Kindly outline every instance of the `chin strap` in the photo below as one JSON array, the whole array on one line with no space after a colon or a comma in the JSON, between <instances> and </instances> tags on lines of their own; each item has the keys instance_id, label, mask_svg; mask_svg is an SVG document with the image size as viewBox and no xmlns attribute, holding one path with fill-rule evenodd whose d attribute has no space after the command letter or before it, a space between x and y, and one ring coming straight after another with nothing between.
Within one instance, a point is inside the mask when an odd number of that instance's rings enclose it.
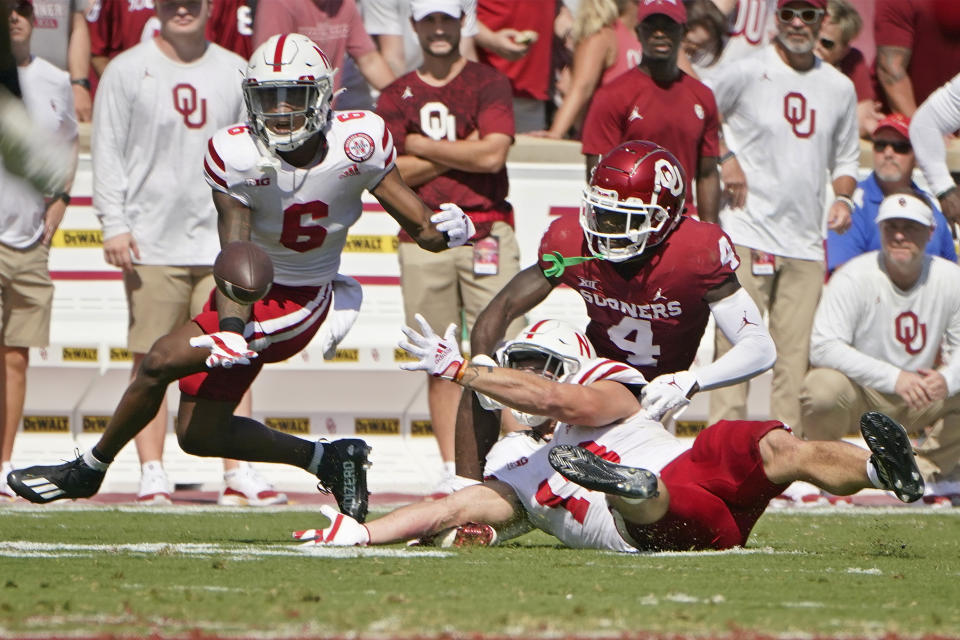
<instances>
[{"instance_id":1,"label":"chin strap","mask_svg":"<svg viewBox=\"0 0 960 640\"><path fill-rule=\"evenodd\" d=\"M549 278L560 277L564 272L567 267L575 266L584 262L598 258L598 256L586 256L566 257L555 251L550 253L546 253L542 255L542 260L553 264L544 271L544 275Z\"/></svg>"}]
</instances>

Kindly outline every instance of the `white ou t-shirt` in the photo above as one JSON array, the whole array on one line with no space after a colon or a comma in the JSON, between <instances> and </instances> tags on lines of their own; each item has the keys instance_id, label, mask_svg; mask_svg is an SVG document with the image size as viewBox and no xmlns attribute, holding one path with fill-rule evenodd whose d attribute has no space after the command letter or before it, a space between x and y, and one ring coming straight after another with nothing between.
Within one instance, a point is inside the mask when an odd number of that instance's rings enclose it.
<instances>
[{"instance_id":1,"label":"white ou t-shirt","mask_svg":"<svg viewBox=\"0 0 960 640\"><path fill-rule=\"evenodd\" d=\"M404 40L405 73L420 67L423 61L422 48L410 22L411 12L409 0L362 0L364 27L371 36L384 35L402 35ZM478 0L460 0L465 15L460 37L475 37L478 32L476 13Z\"/></svg>"},{"instance_id":2,"label":"white ou t-shirt","mask_svg":"<svg viewBox=\"0 0 960 640\"><path fill-rule=\"evenodd\" d=\"M63 141L65 154L78 135L74 109L73 94L68 73L41 58L33 57L29 64L18 68L18 75L25 106L37 128L55 133L55 137ZM28 248L42 237L45 206L44 195L38 192L26 181L3 170L0 165L0 243L17 248Z\"/></svg>"},{"instance_id":3,"label":"white ou t-shirt","mask_svg":"<svg viewBox=\"0 0 960 640\"><path fill-rule=\"evenodd\" d=\"M745 209L723 208L720 213L720 224L735 243L780 256L808 260L824 260L823 240L826 236L826 179L848 176L856 180L859 167L859 147L855 92L852 82L834 67L816 57L812 68L800 72L784 62L773 44L733 64L724 66L704 82L714 91L719 111L724 118L728 146L736 153L747 180L748 195Z\"/></svg>"}]
</instances>

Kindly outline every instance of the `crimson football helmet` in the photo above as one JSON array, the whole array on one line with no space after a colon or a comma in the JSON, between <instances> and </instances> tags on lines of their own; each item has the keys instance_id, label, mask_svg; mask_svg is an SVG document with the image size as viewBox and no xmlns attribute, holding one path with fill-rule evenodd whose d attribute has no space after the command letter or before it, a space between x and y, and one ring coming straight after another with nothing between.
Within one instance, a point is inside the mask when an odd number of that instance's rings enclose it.
<instances>
[{"instance_id":1,"label":"crimson football helmet","mask_svg":"<svg viewBox=\"0 0 960 640\"><path fill-rule=\"evenodd\" d=\"M326 126L330 117L334 72L322 50L304 34L275 34L255 50L249 61L242 87L250 124L255 134L272 150L291 151L299 147L315 133Z\"/></svg>"},{"instance_id":2,"label":"crimson football helmet","mask_svg":"<svg viewBox=\"0 0 960 640\"><path fill-rule=\"evenodd\" d=\"M628 260L639 255L646 249L662 242L677 225L684 210L685 188L685 172L678 160L667 150L649 141L629 141L615 148L600 158L583 193L580 221L592 253L601 258L616 262Z\"/></svg>"},{"instance_id":3,"label":"crimson football helmet","mask_svg":"<svg viewBox=\"0 0 960 640\"><path fill-rule=\"evenodd\" d=\"M588 338L569 323L551 319L538 321L522 329L515 339L507 342L497 353L500 367L534 369L548 379L565 382L581 369L585 362L596 357L596 353ZM510 410L518 422L526 426L537 426L547 421L548 417L529 414L514 410Z\"/></svg>"}]
</instances>

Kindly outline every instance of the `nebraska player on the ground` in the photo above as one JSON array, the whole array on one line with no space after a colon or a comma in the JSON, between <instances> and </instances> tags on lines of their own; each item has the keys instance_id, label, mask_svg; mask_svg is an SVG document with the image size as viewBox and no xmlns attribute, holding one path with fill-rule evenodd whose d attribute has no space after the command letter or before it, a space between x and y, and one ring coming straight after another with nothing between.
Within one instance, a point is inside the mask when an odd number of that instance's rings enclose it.
<instances>
[{"instance_id":1,"label":"nebraska player on the ground","mask_svg":"<svg viewBox=\"0 0 960 640\"><path fill-rule=\"evenodd\" d=\"M210 139L204 163L205 177L214 190L221 246L234 241L254 241L270 255L274 265L274 283L266 297L252 305L241 305L217 291L201 314L153 344L96 446L70 463L18 470L11 485L20 495L34 502L91 496L98 491L107 467L117 454L155 415L169 383L180 378L181 399L177 432L182 449L195 455L291 464L317 474L321 484L333 492L341 509L363 520L367 510L366 466L369 447L359 438L316 443L276 431L252 419L233 416L235 406L265 363L286 360L309 344L327 316L335 289L335 280L348 229L360 217L362 190L369 190L420 246L435 252L464 244L476 229L456 205L443 205L436 215L403 182L395 168L393 143L382 119L367 111L337 113L330 110L333 70L316 44L299 34L273 36L253 53L242 85L250 121L221 130Z\"/></svg>"},{"instance_id":2,"label":"nebraska player on the ground","mask_svg":"<svg viewBox=\"0 0 960 640\"><path fill-rule=\"evenodd\" d=\"M579 224L569 216L555 220L541 239L539 263L520 272L491 302L477 320L472 336L472 354L492 354L510 321L533 309L560 283L576 289L584 299L590 319L586 332L599 355L633 365L652 381L644 393L643 404L657 420L667 411L683 405L693 393L744 380L772 367L776 350L755 304L741 287L734 271L739 261L728 238L718 226L683 216L685 176L679 161L668 151L648 141L630 141L602 156L584 193ZM497 436L496 425L475 402L475 412L466 410L469 399L466 395L457 422L458 475L479 478L481 461ZM719 328L736 346L730 353L695 372L688 371L711 312Z\"/></svg>"}]
</instances>

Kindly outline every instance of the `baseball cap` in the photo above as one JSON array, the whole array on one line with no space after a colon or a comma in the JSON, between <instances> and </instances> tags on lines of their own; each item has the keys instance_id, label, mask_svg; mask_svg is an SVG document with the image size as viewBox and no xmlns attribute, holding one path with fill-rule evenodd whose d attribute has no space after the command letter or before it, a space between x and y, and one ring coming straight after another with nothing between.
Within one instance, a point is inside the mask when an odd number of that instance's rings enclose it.
<instances>
[{"instance_id":1,"label":"baseball cap","mask_svg":"<svg viewBox=\"0 0 960 640\"><path fill-rule=\"evenodd\" d=\"M411 15L415 21L420 21L430 14L436 12L444 13L455 18L460 18L463 14L463 10L461 0L411 0Z\"/></svg>"},{"instance_id":2,"label":"baseball cap","mask_svg":"<svg viewBox=\"0 0 960 640\"><path fill-rule=\"evenodd\" d=\"M885 220L897 218L911 220L932 228L935 224L932 210L926 202L915 196L907 194L894 194L887 197L881 202L876 220L877 224Z\"/></svg>"},{"instance_id":3,"label":"baseball cap","mask_svg":"<svg viewBox=\"0 0 960 640\"><path fill-rule=\"evenodd\" d=\"M638 22L643 21L646 17L657 14L665 15L679 24L685 24L687 21L687 14L682 0L639 0L637 18Z\"/></svg>"},{"instance_id":4,"label":"baseball cap","mask_svg":"<svg viewBox=\"0 0 960 640\"><path fill-rule=\"evenodd\" d=\"M878 131L884 128L890 128L909 139L909 133L910 119L904 115L899 113L895 113L882 118L874 129L871 135L875 136Z\"/></svg>"},{"instance_id":5,"label":"baseball cap","mask_svg":"<svg viewBox=\"0 0 960 640\"><path fill-rule=\"evenodd\" d=\"M827 9L827 0L778 0L778 9L783 7L792 2L803 2L812 6L819 9Z\"/></svg>"}]
</instances>

